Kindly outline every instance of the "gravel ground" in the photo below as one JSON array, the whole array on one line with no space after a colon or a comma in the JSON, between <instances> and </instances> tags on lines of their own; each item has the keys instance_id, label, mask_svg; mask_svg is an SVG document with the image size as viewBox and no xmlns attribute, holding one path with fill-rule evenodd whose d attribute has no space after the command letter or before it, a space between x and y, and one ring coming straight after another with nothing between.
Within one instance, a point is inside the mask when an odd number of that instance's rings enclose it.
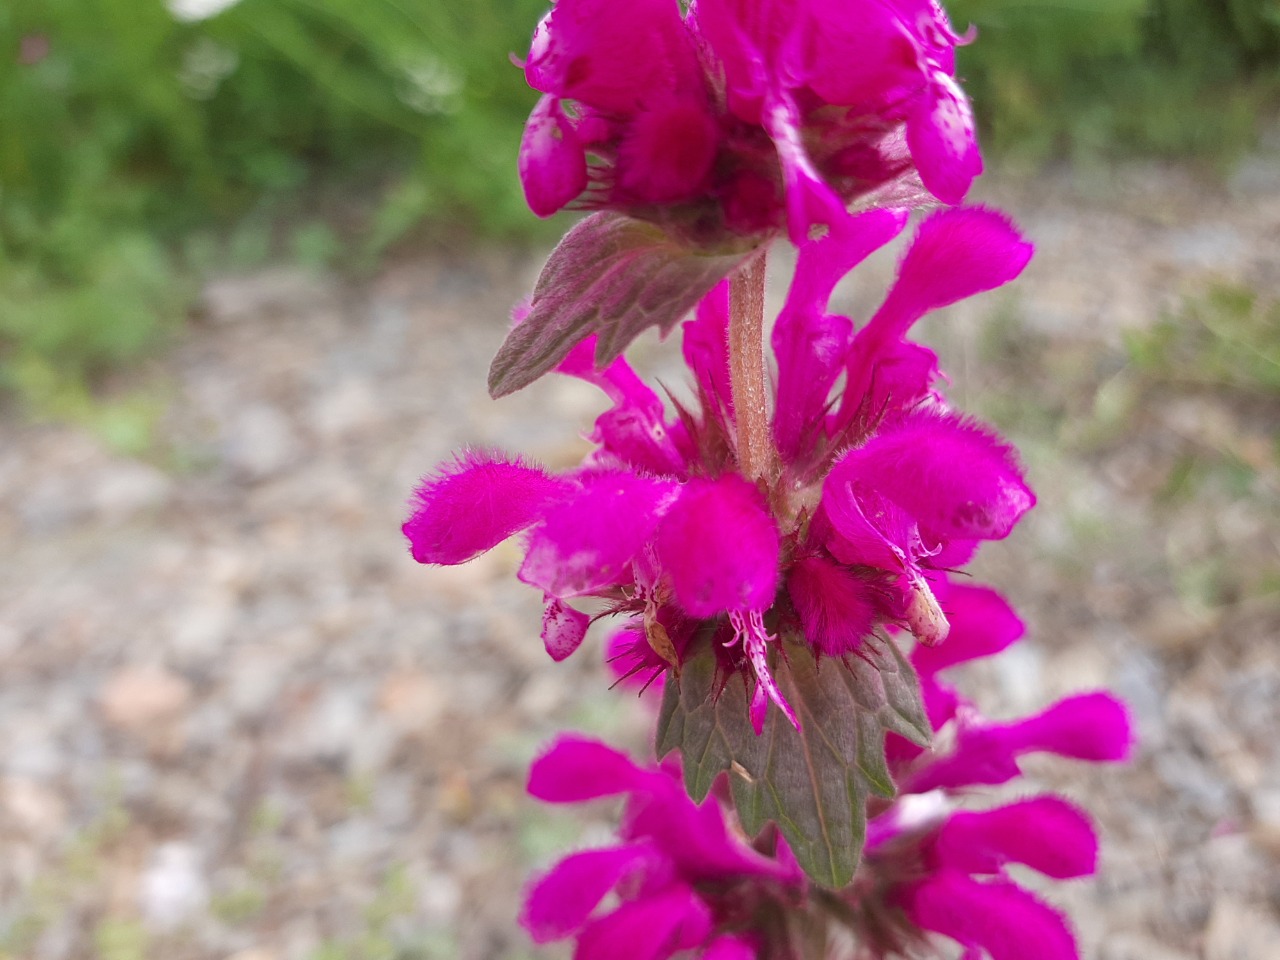
<instances>
[{"instance_id":1,"label":"gravel ground","mask_svg":"<svg viewBox=\"0 0 1280 960\"><path fill-rule=\"evenodd\" d=\"M644 710L610 693L591 649L557 666L540 650L538 597L512 579L519 553L507 547L462 568L429 571L410 562L397 530L414 479L464 444L506 446L560 467L576 462L599 399L583 384L546 381L500 403L487 400L483 375L512 303L532 285L537 257L491 250L475 258L434 253L402 262L362 287L281 270L210 283L197 323L143 378L167 408L150 458L121 458L84 430L0 419L0 708L0 958L314 960L511 959L535 956L513 922L524 875L566 845L605 837L612 810L541 810L523 795L524 765L556 729L588 729L643 749ZM1100 818L1107 844L1101 876L1052 892L1074 915L1088 957L1104 960L1276 960L1280 944L1280 383L1238 374L1257 351L1232 322L1275 336L1280 296L1280 165L1256 157L1224 185L1206 186L1184 171L1146 168L1044 177L987 197L1014 214L1040 251L1017 285L926 321L962 405L996 422L1023 446L1041 505L1009 542L985 548L977 575L1007 590L1032 628L1032 639L995 662L970 669L964 683L994 715L1017 715L1071 690L1112 686L1132 702L1143 744L1133 765L1097 771L1059 762L1034 764L1033 779L1077 798ZM854 316L865 316L893 260L884 254L840 298ZM679 383L674 348L645 338L638 363ZM1180 317L1172 347L1152 348L1167 316ZM1257 292L1262 306L1222 306L1239 287Z\"/></svg>"}]
</instances>

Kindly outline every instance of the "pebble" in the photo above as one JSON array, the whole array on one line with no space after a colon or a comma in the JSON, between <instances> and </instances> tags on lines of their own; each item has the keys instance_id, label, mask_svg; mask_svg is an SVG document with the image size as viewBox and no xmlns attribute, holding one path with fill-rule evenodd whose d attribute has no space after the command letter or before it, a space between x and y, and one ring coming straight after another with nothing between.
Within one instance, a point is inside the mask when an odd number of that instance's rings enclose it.
<instances>
[{"instance_id":1,"label":"pebble","mask_svg":"<svg viewBox=\"0 0 1280 960\"><path fill-rule=\"evenodd\" d=\"M89 502L93 511L106 522L116 524L126 522L141 513L155 511L166 505L172 498L175 485L171 477L159 469L140 462L127 461L104 466L94 472L89 490Z\"/></svg>"},{"instance_id":2,"label":"pebble","mask_svg":"<svg viewBox=\"0 0 1280 960\"><path fill-rule=\"evenodd\" d=\"M233 472L249 480L263 480L279 473L296 461L302 451L302 445L287 416L276 407L266 404L253 404L232 418L226 428L223 441L223 460Z\"/></svg>"},{"instance_id":3,"label":"pebble","mask_svg":"<svg viewBox=\"0 0 1280 960\"><path fill-rule=\"evenodd\" d=\"M1104 936L1098 950L1098 960L1193 960L1192 955L1170 946L1144 934L1128 932Z\"/></svg>"},{"instance_id":4,"label":"pebble","mask_svg":"<svg viewBox=\"0 0 1280 960\"><path fill-rule=\"evenodd\" d=\"M180 716L191 701L192 688L187 680L159 665L148 664L125 667L114 672L106 681L99 696L99 706L107 723L132 732L143 732L154 724L170 722Z\"/></svg>"},{"instance_id":5,"label":"pebble","mask_svg":"<svg viewBox=\"0 0 1280 960\"><path fill-rule=\"evenodd\" d=\"M54 789L39 781L18 777L0 779L0 808L6 813L3 822L18 827L32 839L40 840L59 835L66 821L68 812L65 801Z\"/></svg>"},{"instance_id":6,"label":"pebble","mask_svg":"<svg viewBox=\"0 0 1280 960\"><path fill-rule=\"evenodd\" d=\"M1280 925L1274 913L1260 906L1228 898L1221 898L1215 902L1204 937L1204 960L1275 960L1280 943Z\"/></svg>"},{"instance_id":7,"label":"pebble","mask_svg":"<svg viewBox=\"0 0 1280 960\"><path fill-rule=\"evenodd\" d=\"M202 869L203 858L198 848L187 842L173 841L161 844L152 851L149 862L140 879L138 894L140 911L149 927L158 932L170 931L206 908L209 897L208 885Z\"/></svg>"}]
</instances>

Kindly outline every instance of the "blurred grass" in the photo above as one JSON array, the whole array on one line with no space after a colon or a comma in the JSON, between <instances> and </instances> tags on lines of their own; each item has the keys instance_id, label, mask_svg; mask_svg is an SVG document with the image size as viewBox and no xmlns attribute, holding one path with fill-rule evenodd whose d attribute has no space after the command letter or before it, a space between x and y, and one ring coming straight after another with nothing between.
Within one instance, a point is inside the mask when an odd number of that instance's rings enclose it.
<instances>
[{"instance_id":1,"label":"blurred grass","mask_svg":"<svg viewBox=\"0 0 1280 960\"><path fill-rule=\"evenodd\" d=\"M1197 158L1223 168L1255 143L1259 118L1274 112L1280 100L1280 0L952 0L946 5L958 30L971 23L977 27L977 42L958 51L958 67L986 133L986 145L998 154L1010 154L1033 163L1061 157L1090 160L1136 154L1175 158Z\"/></svg>"},{"instance_id":2,"label":"blurred grass","mask_svg":"<svg viewBox=\"0 0 1280 960\"><path fill-rule=\"evenodd\" d=\"M534 98L506 56L525 49L542 0L483 0L463 5L427 0L243 0L205 22L179 23L159 0L20 0L0 6L0 382L38 414L79 420L89 415L84 386L103 371L137 356L174 328L191 303L202 273L286 258L320 269L336 263L370 266L389 247L424 224L454 242L463 236L530 236L541 226L524 208L513 163L523 121Z\"/></svg>"},{"instance_id":3,"label":"blurred grass","mask_svg":"<svg viewBox=\"0 0 1280 960\"><path fill-rule=\"evenodd\" d=\"M983 327L980 348L988 384L999 384L974 396L972 406L1009 436L1043 477L1055 510L1030 520L1043 525L1038 556L1055 564L1062 575L1085 584L1096 577L1100 562L1131 585L1165 584L1161 594L1178 598L1187 617L1197 621L1277 610L1280 582L1280 452L1280 302L1236 284L1210 283L1187 295L1149 328L1126 331L1122 347L1109 348L1092 338L1039 332L1023 323L1016 308L1005 310Z\"/></svg>"},{"instance_id":4,"label":"blurred grass","mask_svg":"<svg viewBox=\"0 0 1280 960\"><path fill-rule=\"evenodd\" d=\"M77 420L118 435L123 450L146 446L147 403L103 412L89 388L98 375L142 354L176 328L193 300L201 275L285 258L315 269L366 268L408 236L526 239L551 235L524 207L513 163L523 121L535 97L506 56L524 51L545 0L242 0L203 22L181 22L158 0L10 0L0 8L0 384L38 416ZM960 64L993 152L1031 160L1137 153L1207 157L1222 164L1249 147L1280 86L1280 0L955 0L949 5L956 25L978 24L981 40L960 53Z\"/></svg>"}]
</instances>

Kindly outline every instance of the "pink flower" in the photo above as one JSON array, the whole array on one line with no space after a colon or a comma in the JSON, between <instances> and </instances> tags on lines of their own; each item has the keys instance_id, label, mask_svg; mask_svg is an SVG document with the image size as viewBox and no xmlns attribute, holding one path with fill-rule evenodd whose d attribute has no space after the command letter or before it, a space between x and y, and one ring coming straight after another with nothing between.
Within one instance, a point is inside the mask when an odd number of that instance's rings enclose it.
<instances>
[{"instance_id":1,"label":"pink flower","mask_svg":"<svg viewBox=\"0 0 1280 960\"><path fill-rule=\"evenodd\" d=\"M672 770L641 768L621 753L593 740L562 737L530 768L529 793L547 802L567 803L618 795L628 796L617 846L579 852L564 858L530 887L520 921L536 942L576 937L575 960L663 960L676 954L717 960L756 957L751 940L731 933L734 927L760 922L760 911L794 898L805 884L796 865L758 852L731 831L717 802L709 800L699 806L690 801ZM599 909L610 892L618 894L618 905L610 909ZM748 889L754 894L749 900L739 895Z\"/></svg>"},{"instance_id":2,"label":"pink flower","mask_svg":"<svg viewBox=\"0 0 1280 960\"><path fill-rule=\"evenodd\" d=\"M616 209L673 227L700 243L717 243L734 235L761 235L786 225L797 244L817 225L835 228L847 204L876 193L896 203L930 194L946 203L959 203L982 166L971 111L954 78L954 46L961 41L934 0L698 0L683 14L678 0L637 0L621 5L600 0L559 0L536 29L524 70L529 84L544 94L529 119L520 153L520 174L531 209L544 217L568 205Z\"/></svg>"},{"instance_id":3,"label":"pink flower","mask_svg":"<svg viewBox=\"0 0 1280 960\"><path fill-rule=\"evenodd\" d=\"M695 381L697 403L673 415L623 358L598 371L592 365L594 337L579 343L557 370L599 386L611 403L589 436L597 446L580 469L558 476L496 454L472 454L422 483L404 531L421 563L459 563L524 530L528 547L519 577L545 594L544 645L556 660L574 652L596 616L626 617L619 661L648 678L679 666L694 646L711 637L724 683L736 675L754 688L748 716L759 733L771 702L799 725L773 674L786 666L784 638L808 643L817 654L836 659L857 655L862 642L882 627L905 627L927 646L943 642L949 630L946 606L935 594L942 570L962 565L978 541L1003 538L1035 502L1013 450L990 430L950 409L937 388L936 357L904 338L913 322L931 309L998 285L1019 273L1031 252L1006 219L986 209L945 210L923 221L884 304L863 328L827 312L827 301L839 277L904 227L904 211L876 210L845 221L824 237L802 243L794 282L772 333L777 368L773 434L779 456L776 474L755 485L739 475L727 349L727 294L723 284L704 299L684 329L684 355ZM626 101L630 87L608 86L599 95ZM594 597L593 614L573 605ZM563 0L556 14L578 8Z\"/></svg>"}]
</instances>

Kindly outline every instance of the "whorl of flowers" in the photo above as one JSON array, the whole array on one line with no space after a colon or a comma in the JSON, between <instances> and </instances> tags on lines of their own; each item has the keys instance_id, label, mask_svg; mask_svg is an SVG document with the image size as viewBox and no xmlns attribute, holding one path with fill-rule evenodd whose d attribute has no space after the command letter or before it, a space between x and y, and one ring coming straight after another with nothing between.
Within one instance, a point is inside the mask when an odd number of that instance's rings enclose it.
<instances>
[{"instance_id":1,"label":"whorl of flowers","mask_svg":"<svg viewBox=\"0 0 1280 960\"><path fill-rule=\"evenodd\" d=\"M857 874L847 887L829 891L809 883L776 830L747 838L713 795L698 806L683 792L676 769L643 767L599 741L563 736L531 767L528 792L547 803L573 803L620 794L628 798L616 846L577 852L561 860L529 886L521 921L537 942L574 937L576 960L699 958L706 960L774 960L808 956L836 960L865 960L932 955L939 937L957 942L969 957L989 956L994 960L1076 960L1078 948L1063 914L1012 880L1005 868L1016 863L1057 881L1093 874L1098 843L1088 816L1059 796L1032 796L994 807L965 809L975 787L1015 781L1020 757L1037 751L1097 763L1123 760L1131 748L1130 724L1122 705L1105 693L1072 696L1029 718L1003 723L990 722L935 675L959 663L998 652L1022 636L1022 625L1001 598L986 588L951 586L948 598L953 614L953 634L942 648L916 647L912 659L926 687L931 722L944 748L927 752L898 740L891 745L891 767L903 791L869 819L866 848Z\"/></svg>"},{"instance_id":2,"label":"whorl of flowers","mask_svg":"<svg viewBox=\"0 0 1280 960\"><path fill-rule=\"evenodd\" d=\"M786 224L797 243L817 224L833 225L848 203L870 196L917 200L932 196L946 203L960 203L981 166L969 103L954 80L954 46L961 41L935 0L888 0L870 3L835 0L696 0L683 10L678 0L558 0L536 31L524 68L529 85L544 93L530 117L520 152L520 173L531 209L544 217L570 204L591 209L610 209L675 226L702 242L770 232Z\"/></svg>"},{"instance_id":3,"label":"whorl of flowers","mask_svg":"<svg viewBox=\"0 0 1280 960\"><path fill-rule=\"evenodd\" d=\"M756 483L741 475L727 350L728 290L724 283L703 300L683 331L683 354L696 382L697 402L672 414L623 358L599 372L592 367L592 341L581 342L557 370L596 384L613 403L594 425L596 449L579 469L558 476L500 452L471 452L423 483L405 532L418 562L456 565L522 530L529 531L520 579L542 590L546 599L543 640L553 659L564 659L580 645L592 617L567 603L588 596L602 601L597 614L636 617L636 644L626 654L640 671L678 670L697 638L711 631L723 674L741 674L753 687L750 721L759 733L770 699L796 724L795 714L772 680L769 649L780 632L805 640L816 657L844 658L885 625L905 625L922 643L937 644L947 636L947 618L931 587L931 574L964 564L980 541L1003 538L1034 501L1012 450L989 429L951 409L937 392L937 356L905 338L911 324L928 311L998 285L1019 273L1031 252L1005 218L981 207L938 212L923 222L879 311L855 334L852 320L826 312L829 293L847 270L902 229L906 214L893 209L864 213L823 238L801 243L795 279L772 333L776 369L772 432L778 458Z\"/></svg>"}]
</instances>

